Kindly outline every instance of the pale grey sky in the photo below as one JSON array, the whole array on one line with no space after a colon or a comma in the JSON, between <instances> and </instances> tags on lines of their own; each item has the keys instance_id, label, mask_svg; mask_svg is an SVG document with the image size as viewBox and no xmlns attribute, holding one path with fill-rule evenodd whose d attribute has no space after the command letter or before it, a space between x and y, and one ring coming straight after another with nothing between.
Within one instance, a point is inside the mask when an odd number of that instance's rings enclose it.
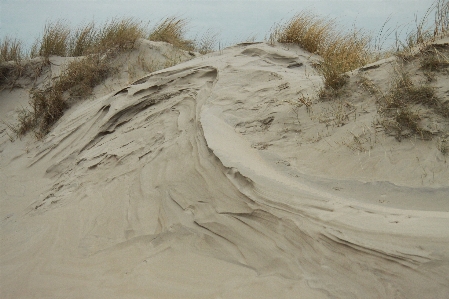
<instances>
[{"instance_id":1,"label":"pale grey sky","mask_svg":"<svg viewBox=\"0 0 449 299\"><path fill-rule=\"evenodd\" d=\"M420 18L432 4L435 0L295 0L273 0L269 1L247 0L205 0L201 1L191 0L168 0L164 1L144 0L0 0L0 37L9 36L21 38L29 46L42 31L46 20L67 19L74 27L84 22L93 21L101 23L110 18L124 16L137 18L143 21L149 21L153 24L164 17L175 15L190 19L190 37L203 33L209 28L220 33L221 44L229 45L243 41L250 36L256 35L259 40L263 39L275 23L287 19L296 13L305 10L309 10L317 14L338 19L344 26L355 26L377 34L384 22L391 16L388 27L393 28L399 25L413 24L416 13Z\"/></svg>"}]
</instances>

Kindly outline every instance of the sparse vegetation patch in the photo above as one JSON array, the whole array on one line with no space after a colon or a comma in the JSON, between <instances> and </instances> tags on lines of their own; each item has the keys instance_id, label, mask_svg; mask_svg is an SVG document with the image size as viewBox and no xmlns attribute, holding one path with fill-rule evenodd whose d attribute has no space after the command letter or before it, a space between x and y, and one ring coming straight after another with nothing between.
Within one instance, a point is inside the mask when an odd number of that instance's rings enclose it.
<instances>
[{"instance_id":1,"label":"sparse vegetation patch","mask_svg":"<svg viewBox=\"0 0 449 299\"><path fill-rule=\"evenodd\" d=\"M22 43L20 40L13 38L7 36L1 40L0 41L0 63L9 62L9 61L20 62L24 57L24 55Z\"/></svg>"},{"instance_id":2,"label":"sparse vegetation patch","mask_svg":"<svg viewBox=\"0 0 449 299\"><path fill-rule=\"evenodd\" d=\"M449 1L445 0L436 0L428 9L421 20L415 20L415 28L407 34L407 36L404 41L396 38L396 46L397 50L395 54L397 56L405 59L416 54L418 52L425 51L429 44L436 40L448 36L449 32Z\"/></svg>"},{"instance_id":3,"label":"sparse vegetation patch","mask_svg":"<svg viewBox=\"0 0 449 299\"><path fill-rule=\"evenodd\" d=\"M444 155L449 155L449 139L447 138L439 138L438 140L437 147L440 152Z\"/></svg>"},{"instance_id":4,"label":"sparse vegetation patch","mask_svg":"<svg viewBox=\"0 0 449 299\"><path fill-rule=\"evenodd\" d=\"M111 65L107 57L101 58L99 54L94 54L78 60L72 61L62 73L60 77L49 87L44 89L34 89L30 92L31 100L31 111L26 111L22 113L20 121L20 127L17 131L20 135L24 135L28 130L33 130L37 138L41 138L47 134L54 123L62 116L64 111L68 106L68 100L80 99L91 94L94 87L103 81L112 71Z\"/></svg>"},{"instance_id":5,"label":"sparse vegetation patch","mask_svg":"<svg viewBox=\"0 0 449 299\"><path fill-rule=\"evenodd\" d=\"M449 67L449 58L441 51L437 49L442 48L446 50L449 48L449 45L445 45L438 47L430 45L423 52L422 57L420 63L422 69L430 71L440 71L444 69Z\"/></svg>"},{"instance_id":6,"label":"sparse vegetation patch","mask_svg":"<svg viewBox=\"0 0 449 299\"><path fill-rule=\"evenodd\" d=\"M398 140L412 136L416 136L425 139L430 139L433 133L420 124L423 118L421 111L431 111L435 114L443 117L447 117L444 103L439 100L433 87L427 83L417 84L412 81L409 73L402 70L397 73L396 78L387 94L380 98L379 105L379 112L384 118L382 123L387 131L394 134Z\"/></svg>"},{"instance_id":7,"label":"sparse vegetation patch","mask_svg":"<svg viewBox=\"0 0 449 299\"><path fill-rule=\"evenodd\" d=\"M21 41L14 38L8 37L4 37L0 42L0 85L12 85L18 77L20 77L23 71L22 59L24 58L22 43Z\"/></svg>"}]
</instances>

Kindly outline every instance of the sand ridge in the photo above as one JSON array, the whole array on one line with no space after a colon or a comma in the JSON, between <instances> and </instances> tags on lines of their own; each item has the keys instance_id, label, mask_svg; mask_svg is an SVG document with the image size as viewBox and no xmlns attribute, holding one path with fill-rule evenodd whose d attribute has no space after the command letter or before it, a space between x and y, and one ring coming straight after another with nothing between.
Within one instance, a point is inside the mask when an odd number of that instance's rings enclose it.
<instances>
[{"instance_id":1,"label":"sand ridge","mask_svg":"<svg viewBox=\"0 0 449 299\"><path fill-rule=\"evenodd\" d=\"M75 106L66 113L44 140L37 142L28 137L12 143L7 139L6 130L2 130L1 149L1 297L8 298L279 298L446 298L449 293L449 240L448 165L443 161L435 168L433 180L404 179L399 177L404 172L392 163L395 151L383 152L384 161L376 154L397 141L385 135L371 152L355 152L340 143L342 136L363 127L369 113L361 112L359 117L341 126L324 127L303 106L296 113L288 103L303 95L314 97L323 81L312 66L319 58L294 46L246 43L193 59L173 67L147 75L125 87ZM427 145L423 142L402 142L398 147L407 148L411 155L425 156ZM369 72L375 77L389 72L387 63ZM443 156L434 150L428 160L429 166ZM408 172L421 165L410 158ZM382 167L369 168L371 161L376 161ZM2 100L13 101L13 94ZM333 131L325 136L322 130Z\"/></svg>"}]
</instances>

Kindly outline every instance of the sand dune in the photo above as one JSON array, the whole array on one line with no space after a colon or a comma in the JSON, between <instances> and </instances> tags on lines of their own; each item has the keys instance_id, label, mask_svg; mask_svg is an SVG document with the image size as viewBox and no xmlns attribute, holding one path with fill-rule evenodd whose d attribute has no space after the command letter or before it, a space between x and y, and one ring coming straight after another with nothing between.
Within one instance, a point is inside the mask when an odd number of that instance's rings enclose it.
<instances>
[{"instance_id":1,"label":"sand dune","mask_svg":"<svg viewBox=\"0 0 449 299\"><path fill-rule=\"evenodd\" d=\"M348 98L348 119L342 124L335 124L334 103L320 102L307 111L305 105L295 110L287 103L303 95L314 97L323 81L311 65L320 59L298 48L262 43L249 43L234 46L148 75L123 88L73 106L41 142L29 136L11 143L4 125L1 131L1 189L0 214L1 218L0 297L9 298L449 298L449 170L447 159L431 142L414 139L399 141L382 131L375 131L371 125L376 113L373 101ZM26 92L21 89L1 92L0 108L3 119L13 119L17 103L26 104ZM387 82L394 60L389 59L363 72L378 83ZM368 150L353 151L348 145L354 134L376 136ZM362 70L350 75L353 84ZM448 82L438 91L447 94Z\"/></svg>"}]
</instances>

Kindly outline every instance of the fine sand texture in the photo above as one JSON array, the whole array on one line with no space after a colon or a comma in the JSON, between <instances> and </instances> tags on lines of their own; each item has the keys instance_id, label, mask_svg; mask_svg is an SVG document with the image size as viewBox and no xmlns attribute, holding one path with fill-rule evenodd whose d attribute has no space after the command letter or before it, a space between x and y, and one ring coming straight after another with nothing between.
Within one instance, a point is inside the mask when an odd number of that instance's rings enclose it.
<instances>
[{"instance_id":1,"label":"fine sand texture","mask_svg":"<svg viewBox=\"0 0 449 299\"><path fill-rule=\"evenodd\" d=\"M74 104L41 141L29 134L15 141L5 123L0 123L0 298L449 298L449 157L441 148L449 125L447 119L429 118L436 137L429 141L416 136L402 137L382 127L374 92L367 91L360 82L368 80L385 92L389 88L398 58L389 58L348 74L348 84L338 101L317 100L317 93L324 83L315 68L321 59L295 46L263 43L245 43L203 56L185 53L177 55L187 62L148 74L135 71L132 77L124 62L121 71L95 90L94 97ZM27 106L28 94L26 87L0 91L0 118L14 124L18 108ZM449 78L446 72L438 72L432 83L443 102L449 97ZM165 43L146 42L141 45L154 57ZM59 74L55 64L41 76L54 77ZM406 66L412 72L417 72L412 63ZM136 53L122 59L133 59Z\"/></svg>"}]
</instances>

